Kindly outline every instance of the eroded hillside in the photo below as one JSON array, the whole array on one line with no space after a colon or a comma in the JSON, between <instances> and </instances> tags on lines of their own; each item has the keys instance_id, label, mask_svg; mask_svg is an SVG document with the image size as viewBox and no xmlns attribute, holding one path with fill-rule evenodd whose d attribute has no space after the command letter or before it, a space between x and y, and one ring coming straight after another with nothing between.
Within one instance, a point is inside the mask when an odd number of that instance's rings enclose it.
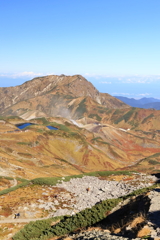
<instances>
[{"instance_id":1,"label":"eroded hillside","mask_svg":"<svg viewBox=\"0 0 160 240\"><path fill-rule=\"evenodd\" d=\"M62 176L71 175L94 171L113 170L124 168L131 167L139 163L142 159L150 157L152 155L160 153L160 144L158 134L157 132L157 139L149 137L143 137L136 135L134 131L117 128L108 124L101 123L92 119L86 118L76 122L75 120L68 120L64 118L40 118L34 119L27 123L32 124L22 129L18 129L19 125L28 122L18 117L7 117L0 121L0 131L1 135L0 144L0 163L1 175L19 177L30 179L38 177L55 176ZM148 167L148 171L153 171L157 169L157 165L150 161ZM51 131L47 126L54 127ZM144 171L142 167L140 171Z\"/></svg>"},{"instance_id":2,"label":"eroded hillside","mask_svg":"<svg viewBox=\"0 0 160 240\"><path fill-rule=\"evenodd\" d=\"M93 85L80 75L70 76L61 75L59 76L53 75L44 77L36 78L19 86L0 89L1 97L0 107L2 116L0 122L0 159L1 175L5 175L9 176L12 174L16 177L23 177L27 179L43 176L61 176L70 175L99 170L113 170L129 168L137 169L141 161L140 171L153 172L159 170L159 159L154 159L160 152L160 131L159 127L160 115L160 111L149 109L132 108L108 94L100 93ZM31 125L21 130L17 126L23 123L30 123ZM47 126L54 127L58 129L48 129ZM153 161L143 161L151 157ZM156 165L154 161L158 162Z\"/></svg>"},{"instance_id":3,"label":"eroded hillside","mask_svg":"<svg viewBox=\"0 0 160 240\"><path fill-rule=\"evenodd\" d=\"M53 75L50 76L40 77L26 82L20 86L4 88L0 88L0 93L1 97L0 104L0 110L1 114L6 115L17 115L19 116L27 112L32 110L41 112L42 115L57 116L59 115L64 117L75 114L75 117L79 117L76 112L82 102L85 101L85 98L89 98L97 104L110 108L124 108L129 106L106 93L101 93L88 81L83 77L79 75L70 76L60 75L61 76ZM84 109L80 117L86 111ZM72 111L74 107L74 112Z\"/></svg>"}]
</instances>

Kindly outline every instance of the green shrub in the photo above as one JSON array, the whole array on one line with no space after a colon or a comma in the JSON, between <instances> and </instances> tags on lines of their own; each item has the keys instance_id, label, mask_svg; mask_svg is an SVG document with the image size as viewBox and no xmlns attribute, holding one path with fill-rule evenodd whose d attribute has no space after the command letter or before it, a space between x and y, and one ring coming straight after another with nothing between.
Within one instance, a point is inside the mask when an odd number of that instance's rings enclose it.
<instances>
[{"instance_id":1,"label":"green shrub","mask_svg":"<svg viewBox=\"0 0 160 240\"><path fill-rule=\"evenodd\" d=\"M67 234L80 228L82 228L90 226L100 221L106 217L106 212L110 211L110 210L118 204L121 200L122 199L110 199L112 200L107 200L102 202L102 203L97 204L91 208L89 209L82 210L82 211L72 216L65 217L57 224L51 227L45 231L44 232L45 235L60 236Z\"/></svg>"},{"instance_id":2,"label":"green shrub","mask_svg":"<svg viewBox=\"0 0 160 240\"><path fill-rule=\"evenodd\" d=\"M37 120L40 121L38 120L42 121L43 125L46 125L50 123L45 117L43 117L41 118L34 119Z\"/></svg>"},{"instance_id":3,"label":"green shrub","mask_svg":"<svg viewBox=\"0 0 160 240\"><path fill-rule=\"evenodd\" d=\"M142 124L146 123L150 118L154 117L154 114L153 113L151 114L145 118L143 119Z\"/></svg>"},{"instance_id":4,"label":"green shrub","mask_svg":"<svg viewBox=\"0 0 160 240\"><path fill-rule=\"evenodd\" d=\"M17 142L17 144L22 145L29 145L31 143L25 142Z\"/></svg>"},{"instance_id":5,"label":"green shrub","mask_svg":"<svg viewBox=\"0 0 160 240\"><path fill-rule=\"evenodd\" d=\"M160 162L156 161L151 159L152 160L147 161L151 164L154 165L160 164Z\"/></svg>"},{"instance_id":6,"label":"green shrub","mask_svg":"<svg viewBox=\"0 0 160 240\"><path fill-rule=\"evenodd\" d=\"M122 116L115 121L114 123L117 124L123 120L126 122L129 120L135 111L135 108L132 108L132 109Z\"/></svg>"},{"instance_id":7,"label":"green shrub","mask_svg":"<svg viewBox=\"0 0 160 240\"><path fill-rule=\"evenodd\" d=\"M6 117L2 116L0 116L0 120L6 120Z\"/></svg>"},{"instance_id":8,"label":"green shrub","mask_svg":"<svg viewBox=\"0 0 160 240\"><path fill-rule=\"evenodd\" d=\"M16 180L22 182L28 182L29 184L29 181L23 178L21 178L17 177Z\"/></svg>"},{"instance_id":9,"label":"green shrub","mask_svg":"<svg viewBox=\"0 0 160 240\"><path fill-rule=\"evenodd\" d=\"M39 185L55 185L59 182L57 181L61 181L62 179L62 177L47 177L45 178L38 178L31 180L31 183ZM66 176L65 179L63 179L64 182L65 180L65 182L70 180L72 178L80 178L84 176L83 173L82 175L78 175Z\"/></svg>"},{"instance_id":10,"label":"green shrub","mask_svg":"<svg viewBox=\"0 0 160 240\"><path fill-rule=\"evenodd\" d=\"M65 179L64 177L63 181L66 182L73 178L81 178L85 176L94 176L98 177L102 176L105 177L103 176L108 176L114 174L119 175L123 174L124 175L130 175L131 173L131 171L96 171L98 172L93 172L85 173L77 175L65 176ZM62 177L48 177L44 178L36 178L31 180L30 182L34 184L41 185L55 185L59 182L57 181L61 181L62 179ZM67 161L63 159L62 159L58 159L65 162Z\"/></svg>"},{"instance_id":11,"label":"green shrub","mask_svg":"<svg viewBox=\"0 0 160 240\"><path fill-rule=\"evenodd\" d=\"M160 157L160 153L156 153L151 156L152 157Z\"/></svg>"},{"instance_id":12,"label":"green shrub","mask_svg":"<svg viewBox=\"0 0 160 240\"><path fill-rule=\"evenodd\" d=\"M120 109L116 109L113 114L114 115L118 115L122 112L121 111Z\"/></svg>"},{"instance_id":13,"label":"green shrub","mask_svg":"<svg viewBox=\"0 0 160 240\"><path fill-rule=\"evenodd\" d=\"M27 181L24 181L16 186L14 187L8 188L1 191L0 192L0 196L5 194L9 194L8 193L16 190L23 187L27 186L29 183L29 181L25 180Z\"/></svg>"},{"instance_id":14,"label":"green shrub","mask_svg":"<svg viewBox=\"0 0 160 240\"><path fill-rule=\"evenodd\" d=\"M6 176L0 176L0 180L1 179L13 180L14 178Z\"/></svg>"},{"instance_id":15,"label":"green shrub","mask_svg":"<svg viewBox=\"0 0 160 240\"><path fill-rule=\"evenodd\" d=\"M20 231L13 236L13 239L16 240L27 240L36 239L36 238L40 239L39 237L42 233L42 232L48 228L50 228L51 223L53 220L53 218L45 220L40 220L33 222L28 223L30 224L25 225L25 227ZM42 239L44 239L43 237Z\"/></svg>"},{"instance_id":16,"label":"green shrub","mask_svg":"<svg viewBox=\"0 0 160 240\"><path fill-rule=\"evenodd\" d=\"M83 99L79 104L76 110L76 111L78 118L83 117L83 114L87 111L85 101L86 103L86 99Z\"/></svg>"},{"instance_id":17,"label":"green shrub","mask_svg":"<svg viewBox=\"0 0 160 240\"><path fill-rule=\"evenodd\" d=\"M97 114L90 114L89 117L90 118L96 119L97 121L101 121L102 118Z\"/></svg>"}]
</instances>

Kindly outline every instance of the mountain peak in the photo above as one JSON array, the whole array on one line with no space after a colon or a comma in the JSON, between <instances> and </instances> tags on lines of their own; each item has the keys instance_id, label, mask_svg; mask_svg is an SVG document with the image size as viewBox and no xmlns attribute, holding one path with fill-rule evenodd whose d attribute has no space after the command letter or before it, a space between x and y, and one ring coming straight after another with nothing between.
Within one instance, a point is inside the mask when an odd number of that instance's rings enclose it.
<instances>
[{"instance_id":1,"label":"mountain peak","mask_svg":"<svg viewBox=\"0 0 160 240\"><path fill-rule=\"evenodd\" d=\"M52 116L56 113L55 108L63 108L63 104L67 109L69 103L71 100L83 97L89 97L99 104L107 108L124 108L128 107L125 103L109 95L110 94L101 93L95 88L91 82L87 81L83 76L79 75L67 76L63 74L61 75L52 75L37 77L20 85L15 87L1 88L0 91L1 96L0 103L0 110L2 114L7 115L13 115L13 113L17 115L22 114L30 110L38 110Z\"/></svg>"}]
</instances>

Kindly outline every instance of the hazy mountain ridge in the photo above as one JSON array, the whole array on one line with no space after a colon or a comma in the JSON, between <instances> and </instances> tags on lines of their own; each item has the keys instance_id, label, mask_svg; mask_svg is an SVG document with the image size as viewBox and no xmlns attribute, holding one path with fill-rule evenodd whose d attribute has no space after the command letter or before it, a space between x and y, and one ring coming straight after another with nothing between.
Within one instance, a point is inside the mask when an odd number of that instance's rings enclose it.
<instances>
[{"instance_id":1,"label":"hazy mountain ridge","mask_svg":"<svg viewBox=\"0 0 160 240\"><path fill-rule=\"evenodd\" d=\"M144 98L138 99L130 98L119 96L114 96L118 99L129 105L133 107L146 108L144 109L153 108L157 110L160 110L160 99L150 98Z\"/></svg>"},{"instance_id":2,"label":"hazy mountain ridge","mask_svg":"<svg viewBox=\"0 0 160 240\"><path fill-rule=\"evenodd\" d=\"M154 102L152 103L144 104L143 107L147 109L152 108L154 108L156 110L160 110L160 102Z\"/></svg>"}]
</instances>

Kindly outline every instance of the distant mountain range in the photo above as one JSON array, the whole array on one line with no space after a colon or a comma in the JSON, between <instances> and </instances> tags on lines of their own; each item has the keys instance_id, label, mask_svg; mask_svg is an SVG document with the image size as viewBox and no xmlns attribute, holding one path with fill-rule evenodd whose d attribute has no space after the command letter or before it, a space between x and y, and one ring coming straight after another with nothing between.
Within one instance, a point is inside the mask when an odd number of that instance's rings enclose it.
<instances>
[{"instance_id":1,"label":"distant mountain range","mask_svg":"<svg viewBox=\"0 0 160 240\"><path fill-rule=\"evenodd\" d=\"M146 97L139 99L129 98L121 96L114 96L118 99L129 105L133 107L143 108L147 109L152 108L158 110L160 110L160 99L150 98L146 98Z\"/></svg>"}]
</instances>

